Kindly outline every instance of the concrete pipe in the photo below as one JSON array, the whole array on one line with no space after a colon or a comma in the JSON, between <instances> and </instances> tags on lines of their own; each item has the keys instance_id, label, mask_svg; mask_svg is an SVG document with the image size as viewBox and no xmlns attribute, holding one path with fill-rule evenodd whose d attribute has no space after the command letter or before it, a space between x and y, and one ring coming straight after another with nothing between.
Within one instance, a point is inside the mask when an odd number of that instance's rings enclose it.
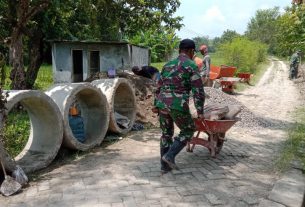
<instances>
[{"instance_id":1,"label":"concrete pipe","mask_svg":"<svg viewBox=\"0 0 305 207\"><path fill-rule=\"evenodd\" d=\"M136 115L136 109L135 94L133 89L131 85L127 79L121 78L116 78L114 79L108 79L96 80L91 83L99 88L100 88L102 92L106 95L109 106L110 114L109 131L116 132L114 133L124 134L130 131L134 123ZM120 124L119 119L127 122Z\"/></svg>"},{"instance_id":2,"label":"concrete pipe","mask_svg":"<svg viewBox=\"0 0 305 207\"><path fill-rule=\"evenodd\" d=\"M63 117L64 129L64 136L63 145L68 148L73 149L85 151L95 146L100 145L104 138L106 134L108 128L109 122L109 111L108 107L107 100L104 94L97 88L88 83L68 83L66 84L58 84L47 90L46 93L48 95L53 99L58 106L60 110ZM69 123L69 108L76 103L81 115L83 121L83 125L85 141L83 143L77 139L73 133Z\"/></svg>"},{"instance_id":3,"label":"concrete pipe","mask_svg":"<svg viewBox=\"0 0 305 207\"><path fill-rule=\"evenodd\" d=\"M7 114L17 104L21 104L26 110L29 116L31 125L31 129L28 141L21 153L17 155L15 159L16 163L22 167L25 172L33 172L49 165L53 160L57 154L62 142L63 136L63 132L62 117L58 108L52 99L40 91L32 90L22 90L18 91L9 91L9 96L7 99ZM6 162L8 168L13 165ZM8 169L11 171L15 169Z\"/></svg>"}]
</instances>

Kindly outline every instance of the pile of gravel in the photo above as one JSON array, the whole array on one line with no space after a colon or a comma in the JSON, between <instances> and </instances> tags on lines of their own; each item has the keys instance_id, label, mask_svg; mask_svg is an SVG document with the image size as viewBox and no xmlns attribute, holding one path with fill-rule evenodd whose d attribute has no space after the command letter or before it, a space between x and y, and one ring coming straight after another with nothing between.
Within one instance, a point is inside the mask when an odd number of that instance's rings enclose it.
<instances>
[{"instance_id":1,"label":"pile of gravel","mask_svg":"<svg viewBox=\"0 0 305 207\"><path fill-rule=\"evenodd\" d=\"M241 118L241 121L237 122L235 126L246 128L255 129L263 127L270 127L274 126L275 123L273 123L270 121L256 115L247 108L247 107L237 100L231 95L229 95L221 91L221 90L209 87L205 87L205 93L210 97L206 99L205 103L208 104L235 105L237 105L242 107L242 111L239 113L237 117Z\"/></svg>"}]
</instances>

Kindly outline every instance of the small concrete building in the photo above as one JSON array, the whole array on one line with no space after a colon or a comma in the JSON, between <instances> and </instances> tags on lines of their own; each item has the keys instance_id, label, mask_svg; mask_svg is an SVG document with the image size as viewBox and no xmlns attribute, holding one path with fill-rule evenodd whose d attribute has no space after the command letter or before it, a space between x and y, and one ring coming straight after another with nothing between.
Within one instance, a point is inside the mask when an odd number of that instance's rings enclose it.
<instances>
[{"instance_id":1,"label":"small concrete building","mask_svg":"<svg viewBox=\"0 0 305 207\"><path fill-rule=\"evenodd\" d=\"M150 51L148 48L135 45L125 42L117 42L103 41L99 42L89 41L51 41L52 49L52 59L54 83L65 83L82 82L96 72L106 72L109 70L116 70L124 68L130 68L133 66L142 66L150 64Z\"/></svg>"}]
</instances>

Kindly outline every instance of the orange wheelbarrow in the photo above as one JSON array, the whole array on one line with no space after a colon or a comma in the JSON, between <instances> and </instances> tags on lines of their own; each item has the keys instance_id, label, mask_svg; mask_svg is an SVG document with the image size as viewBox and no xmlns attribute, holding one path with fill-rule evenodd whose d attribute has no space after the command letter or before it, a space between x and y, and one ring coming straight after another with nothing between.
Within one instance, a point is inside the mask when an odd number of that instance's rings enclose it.
<instances>
[{"instance_id":1,"label":"orange wheelbarrow","mask_svg":"<svg viewBox=\"0 0 305 207\"><path fill-rule=\"evenodd\" d=\"M223 144L225 140L225 133L240 119L228 120L209 120L197 118L194 121L196 128L196 136L193 137L190 142L187 143L187 148L185 149L189 152L193 152L195 145L201 145L209 149L210 155L215 158L217 154L219 154L223 146ZM205 132L208 136L207 140L202 138L198 138L201 132Z\"/></svg>"}]
</instances>

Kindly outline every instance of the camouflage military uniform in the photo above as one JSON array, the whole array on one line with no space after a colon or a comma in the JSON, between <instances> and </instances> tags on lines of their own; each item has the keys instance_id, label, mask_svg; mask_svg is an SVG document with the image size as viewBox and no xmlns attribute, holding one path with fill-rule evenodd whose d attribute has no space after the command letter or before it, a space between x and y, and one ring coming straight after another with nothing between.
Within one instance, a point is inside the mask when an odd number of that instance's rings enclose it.
<instances>
[{"instance_id":1,"label":"camouflage military uniform","mask_svg":"<svg viewBox=\"0 0 305 207\"><path fill-rule=\"evenodd\" d=\"M297 78L298 74L298 67L300 60L299 54L297 52L293 54L290 59L290 72L289 77L290 79Z\"/></svg>"},{"instance_id":2,"label":"camouflage military uniform","mask_svg":"<svg viewBox=\"0 0 305 207\"><path fill-rule=\"evenodd\" d=\"M195 130L195 127L189 109L189 102L190 92L192 91L193 96L198 115L203 114L204 96L204 91L202 81L196 65L188 56L182 53L175 59L167 63L163 68L161 74L161 78L158 83L158 87L156 94L155 106L159 109L159 118L162 135L160 143L160 148L166 148L170 146L173 141L172 137L174 133L174 122L180 129L180 134L175 139L185 143L191 139Z\"/></svg>"}]
</instances>

